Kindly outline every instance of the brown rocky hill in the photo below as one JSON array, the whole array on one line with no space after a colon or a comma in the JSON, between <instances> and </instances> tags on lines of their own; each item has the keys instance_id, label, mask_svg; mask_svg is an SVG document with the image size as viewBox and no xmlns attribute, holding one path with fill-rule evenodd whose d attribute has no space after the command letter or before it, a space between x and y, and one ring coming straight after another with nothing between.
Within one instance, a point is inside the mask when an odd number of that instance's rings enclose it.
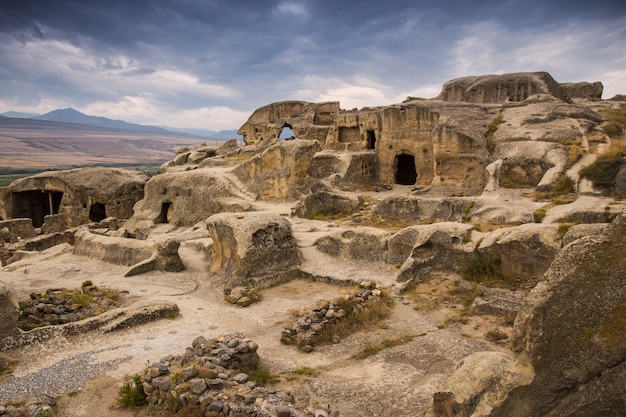
<instances>
[{"instance_id":1,"label":"brown rocky hill","mask_svg":"<svg viewBox=\"0 0 626 417\"><path fill-rule=\"evenodd\" d=\"M0 121L0 168L21 169L59 169L77 166L127 164L157 164L170 159L175 149L181 146L197 144L206 141L203 139L175 134L129 131L77 124L28 119L2 117Z\"/></svg>"}]
</instances>

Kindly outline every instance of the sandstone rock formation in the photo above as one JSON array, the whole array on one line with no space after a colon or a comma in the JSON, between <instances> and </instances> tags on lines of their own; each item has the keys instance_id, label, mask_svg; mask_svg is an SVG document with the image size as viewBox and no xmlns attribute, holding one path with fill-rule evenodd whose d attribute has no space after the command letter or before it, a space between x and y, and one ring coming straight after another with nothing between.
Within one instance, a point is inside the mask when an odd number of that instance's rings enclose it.
<instances>
[{"instance_id":1,"label":"sandstone rock formation","mask_svg":"<svg viewBox=\"0 0 626 417\"><path fill-rule=\"evenodd\" d=\"M16 324L18 316L18 309L17 300L14 291L8 285L1 281L0 282L0 337L14 333L17 331Z\"/></svg>"},{"instance_id":2,"label":"sandstone rock formation","mask_svg":"<svg viewBox=\"0 0 626 417\"><path fill-rule=\"evenodd\" d=\"M228 282L234 285L250 285L259 286L275 284L288 277L293 276L297 269L299 258L296 242L292 234L289 222L281 216L265 212L238 213L222 213L211 216L206 221L209 234L213 241L211 257L211 271L224 275Z\"/></svg>"},{"instance_id":3,"label":"sandstone rock formation","mask_svg":"<svg viewBox=\"0 0 626 417\"><path fill-rule=\"evenodd\" d=\"M84 168L65 171L47 172L16 180L8 187L0 189L0 219L31 218L34 228L42 227L48 215L63 215L63 225L67 228L91 222L98 222L110 216L122 219L132 217L134 204L144 197L143 189L148 177L139 172L125 169L97 168Z\"/></svg>"},{"instance_id":4,"label":"sandstone rock formation","mask_svg":"<svg viewBox=\"0 0 626 417\"><path fill-rule=\"evenodd\" d=\"M234 174L247 185L249 190L257 194L262 198L287 199L292 199L301 195L299 188L306 184L307 174L311 160L316 152L320 149L317 141L297 139L270 146L252 158L243 162L233 170Z\"/></svg>"},{"instance_id":5,"label":"sandstone rock formation","mask_svg":"<svg viewBox=\"0 0 626 417\"><path fill-rule=\"evenodd\" d=\"M577 83L559 83L564 92L566 96L572 99L601 100L603 91L603 86L601 82L579 82Z\"/></svg>"},{"instance_id":6,"label":"sandstone rock formation","mask_svg":"<svg viewBox=\"0 0 626 417\"><path fill-rule=\"evenodd\" d=\"M569 244L550 267L545 276L528 295L516 319L514 329L514 349L519 357L490 353L479 356L487 368L478 366L476 358L460 363L459 368L442 387L444 391L436 395L434 407L436 416L585 416L590 415L621 416L626 406L624 395L624 381L626 377L626 280L626 254L624 250L626 231L626 213L623 213L600 234L579 239ZM466 382L478 380L491 382L478 384Z\"/></svg>"},{"instance_id":7,"label":"sandstone rock formation","mask_svg":"<svg viewBox=\"0 0 626 417\"><path fill-rule=\"evenodd\" d=\"M450 101L497 104L507 101L520 102L535 94L549 94L566 102L567 98L560 86L547 72L535 72L533 73L520 73L464 77L450 81L444 84L442 91L437 98L441 100Z\"/></svg>"}]
</instances>

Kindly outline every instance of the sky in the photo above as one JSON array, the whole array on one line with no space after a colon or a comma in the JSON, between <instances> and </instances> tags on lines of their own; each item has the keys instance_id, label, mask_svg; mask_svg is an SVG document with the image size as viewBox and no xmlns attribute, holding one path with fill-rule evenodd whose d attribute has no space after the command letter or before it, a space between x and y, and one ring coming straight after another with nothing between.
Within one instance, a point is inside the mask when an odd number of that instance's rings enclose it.
<instances>
[{"instance_id":1,"label":"sky","mask_svg":"<svg viewBox=\"0 0 626 417\"><path fill-rule=\"evenodd\" d=\"M183 0L0 0L0 112L18 111L42 114L57 109L72 107L84 113L141 124L219 130L239 128L257 107L283 100L339 101L343 109L379 106L402 102L407 96L436 97L444 82L463 76L521 72L548 71L558 82L601 81L604 85L604 98L626 93L626 0L578 1L520 0Z\"/></svg>"}]
</instances>

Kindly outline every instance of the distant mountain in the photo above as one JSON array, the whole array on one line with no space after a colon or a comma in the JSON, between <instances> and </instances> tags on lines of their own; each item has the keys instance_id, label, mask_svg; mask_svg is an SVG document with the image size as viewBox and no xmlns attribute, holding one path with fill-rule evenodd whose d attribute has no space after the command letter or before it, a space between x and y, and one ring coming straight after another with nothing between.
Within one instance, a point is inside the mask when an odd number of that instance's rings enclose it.
<instances>
[{"instance_id":1,"label":"distant mountain","mask_svg":"<svg viewBox=\"0 0 626 417\"><path fill-rule=\"evenodd\" d=\"M67 108L53 111L40 116L36 116L31 118L38 120L53 121L58 122L79 124L109 128L127 130L141 132L164 133L171 133L167 130L154 126L148 126L130 123L124 121L109 119L104 117L90 116L71 108Z\"/></svg>"},{"instance_id":2,"label":"distant mountain","mask_svg":"<svg viewBox=\"0 0 626 417\"><path fill-rule=\"evenodd\" d=\"M11 111L0 114L9 118L33 119L37 120L76 124L113 129L119 129L129 131L166 134L167 133L173 133L182 136L189 136L195 138L202 138L220 140L227 140L233 138L241 139L236 129L228 130L216 131L208 129L190 128L176 128L165 126L153 126L130 123L120 120L116 120L103 117L93 116L87 115L72 108L66 108L52 111L43 115L21 112Z\"/></svg>"},{"instance_id":3,"label":"distant mountain","mask_svg":"<svg viewBox=\"0 0 626 417\"><path fill-rule=\"evenodd\" d=\"M22 112L11 111L3 113L0 115L12 118L31 118L35 117L40 116L39 114L35 113L28 113Z\"/></svg>"},{"instance_id":4,"label":"distant mountain","mask_svg":"<svg viewBox=\"0 0 626 417\"><path fill-rule=\"evenodd\" d=\"M170 131L189 134L195 137L203 137L209 139L221 139L228 140L234 138L241 139L241 135L238 135L236 129L228 130L215 131L207 129L191 128L176 128L165 126L158 126Z\"/></svg>"}]
</instances>

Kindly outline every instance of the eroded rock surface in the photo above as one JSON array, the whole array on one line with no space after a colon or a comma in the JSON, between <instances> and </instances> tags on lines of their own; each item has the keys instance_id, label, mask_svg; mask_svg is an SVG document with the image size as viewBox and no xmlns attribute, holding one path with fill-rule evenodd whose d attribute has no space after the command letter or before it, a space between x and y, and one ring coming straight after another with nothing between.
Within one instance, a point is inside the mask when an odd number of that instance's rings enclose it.
<instances>
[{"instance_id":1,"label":"eroded rock surface","mask_svg":"<svg viewBox=\"0 0 626 417\"><path fill-rule=\"evenodd\" d=\"M213 242L211 257L211 271L224 275L231 284L238 285L256 284L266 281L270 283L275 283L295 273L299 260L296 242L293 236L289 222L281 216L267 212L222 213L207 218L207 227Z\"/></svg>"}]
</instances>

